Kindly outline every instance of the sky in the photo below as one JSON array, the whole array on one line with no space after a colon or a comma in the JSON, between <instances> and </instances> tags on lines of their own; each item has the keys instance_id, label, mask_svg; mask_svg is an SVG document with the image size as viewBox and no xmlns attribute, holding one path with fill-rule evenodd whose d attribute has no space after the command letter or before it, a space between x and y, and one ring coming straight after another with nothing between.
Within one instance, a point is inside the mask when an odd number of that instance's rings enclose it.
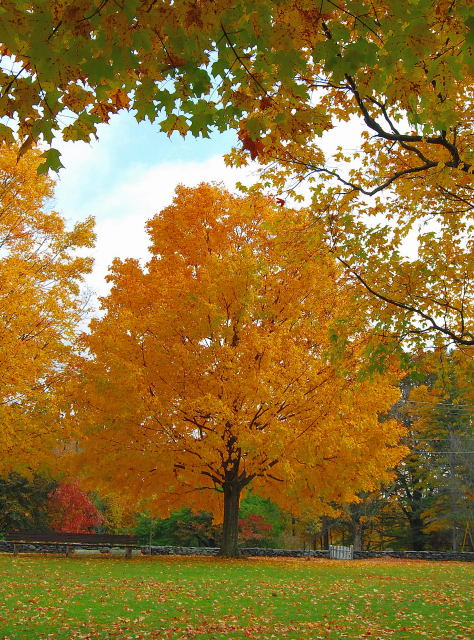
<instances>
[{"instance_id":1,"label":"sky","mask_svg":"<svg viewBox=\"0 0 474 640\"><path fill-rule=\"evenodd\" d=\"M60 150L63 167L56 178L55 196L51 204L71 225L91 215L96 219L97 245L90 255L94 257L94 268L85 285L96 296L105 295L109 289L104 277L113 258L138 258L146 262L148 242L144 226L146 221L171 202L177 185L194 186L203 181L221 182L231 190L235 190L235 183L239 181L250 184L255 180L255 166L238 170L224 166L223 154L230 151L236 140L234 133L215 134L209 139L182 138L176 134L169 138L150 123L137 123L131 114L121 113L111 118L110 123L99 127L98 140L89 144L82 142L56 142L54 146Z\"/></svg>"}]
</instances>

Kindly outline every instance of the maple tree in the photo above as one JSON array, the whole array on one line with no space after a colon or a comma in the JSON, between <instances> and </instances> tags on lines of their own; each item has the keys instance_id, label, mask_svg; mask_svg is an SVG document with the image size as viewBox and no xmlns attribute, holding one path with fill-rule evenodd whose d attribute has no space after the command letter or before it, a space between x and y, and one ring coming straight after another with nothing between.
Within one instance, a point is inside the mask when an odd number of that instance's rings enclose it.
<instances>
[{"instance_id":1,"label":"maple tree","mask_svg":"<svg viewBox=\"0 0 474 640\"><path fill-rule=\"evenodd\" d=\"M148 223L152 257L143 269L136 260L114 261L109 277L113 289L102 301L104 316L91 322L91 333L83 338L91 356L79 373L72 422L76 421L83 454L78 463L88 465L95 487L120 484L124 495L149 495L164 510L182 504L215 512L224 505L222 554L237 555L238 511L241 493L252 484L263 497L270 497L297 510L305 503L315 508L332 499L348 500L359 490L379 483L403 452L396 445L401 429L395 421L379 422L378 417L395 399L397 370L389 366L384 374L362 375L372 340L364 304L322 244L307 211L292 211L288 218L272 201L261 196L237 197L209 184L193 189L179 187L174 202Z\"/></svg>"},{"instance_id":2,"label":"maple tree","mask_svg":"<svg viewBox=\"0 0 474 640\"><path fill-rule=\"evenodd\" d=\"M99 125L121 110L131 110L137 119L156 121L163 132L208 136L212 128L237 130L241 148L229 157L231 162L242 163L249 157L262 163L272 184L279 190L292 192L291 184L305 178L317 178L314 208L324 219L333 251L358 282L380 302L374 308L381 327L404 337L440 339L468 346L474 344L472 321L472 80L474 37L474 19L471 0L407 2L400 0L278 0L212 0L124 0L115 3L108 0L6 0L1 7L0 38L1 45L0 100L0 139L11 141L18 120L17 134L23 150L40 138L52 143L55 133L67 140L90 140ZM351 135L350 148L329 155L322 150L321 137L349 120L363 129L360 143ZM45 150L42 171L62 166L57 149ZM416 260L403 259L404 247L419 226ZM380 213L392 224L373 222ZM372 216L372 224L366 224L366 212Z\"/></svg>"},{"instance_id":3,"label":"maple tree","mask_svg":"<svg viewBox=\"0 0 474 640\"><path fill-rule=\"evenodd\" d=\"M22 461L31 463L39 457L42 442L57 429L59 417L58 394L67 376L67 366L74 354L73 346L79 320L83 317L84 303L79 290L82 277L91 269L91 259L77 255L77 250L91 246L93 239L93 221L89 219L68 230L62 217L57 213L47 210L47 200L52 194L52 180L37 175L36 169L41 160L39 151L31 151L17 162L18 148L3 148L0 157L0 367L2 374L0 381L0 421L2 425L0 441L0 467L4 470L12 469Z\"/></svg>"},{"instance_id":4,"label":"maple tree","mask_svg":"<svg viewBox=\"0 0 474 640\"><path fill-rule=\"evenodd\" d=\"M76 482L62 482L49 496L49 500L48 509L51 528L56 531L72 533L87 533L104 522L104 518L85 492L80 488Z\"/></svg>"}]
</instances>

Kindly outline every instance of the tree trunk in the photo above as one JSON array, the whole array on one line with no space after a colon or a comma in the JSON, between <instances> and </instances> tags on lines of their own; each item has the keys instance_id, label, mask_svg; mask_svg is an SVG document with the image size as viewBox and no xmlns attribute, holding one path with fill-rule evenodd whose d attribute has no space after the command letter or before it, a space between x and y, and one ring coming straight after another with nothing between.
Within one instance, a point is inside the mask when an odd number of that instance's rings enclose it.
<instances>
[{"instance_id":1,"label":"tree trunk","mask_svg":"<svg viewBox=\"0 0 474 640\"><path fill-rule=\"evenodd\" d=\"M458 540L458 534L457 536L458 531L456 525L457 524L453 524L452 529L452 551L456 553L459 549Z\"/></svg>"},{"instance_id":2,"label":"tree trunk","mask_svg":"<svg viewBox=\"0 0 474 640\"><path fill-rule=\"evenodd\" d=\"M330 526L329 524L329 520L327 517L323 516L321 520L322 520L323 531L322 535L323 541L323 547L324 549L328 549L330 544L329 531Z\"/></svg>"},{"instance_id":3,"label":"tree trunk","mask_svg":"<svg viewBox=\"0 0 474 640\"><path fill-rule=\"evenodd\" d=\"M362 524L358 521L353 521L353 546L355 551L361 551L362 549Z\"/></svg>"},{"instance_id":4,"label":"tree trunk","mask_svg":"<svg viewBox=\"0 0 474 640\"><path fill-rule=\"evenodd\" d=\"M414 515L409 518L409 522L411 539L411 543L412 549L416 551L423 551L425 548L425 535L423 530L424 524L423 519L419 516Z\"/></svg>"},{"instance_id":5,"label":"tree trunk","mask_svg":"<svg viewBox=\"0 0 474 640\"><path fill-rule=\"evenodd\" d=\"M219 556L232 558L239 557L240 554L238 546L238 522L241 486L238 480L234 480L229 482L224 483L223 487L224 497L224 510L223 531L221 547Z\"/></svg>"}]
</instances>

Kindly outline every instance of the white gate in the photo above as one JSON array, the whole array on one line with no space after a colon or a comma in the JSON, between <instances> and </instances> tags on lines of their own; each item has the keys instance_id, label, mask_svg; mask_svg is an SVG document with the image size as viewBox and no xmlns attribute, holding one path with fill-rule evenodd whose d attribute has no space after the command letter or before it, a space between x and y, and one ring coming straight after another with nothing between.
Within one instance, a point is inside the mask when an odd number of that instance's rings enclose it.
<instances>
[{"instance_id":1,"label":"white gate","mask_svg":"<svg viewBox=\"0 0 474 640\"><path fill-rule=\"evenodd\" d=\"M329 558L332 559L353 560L353 545L349 546L335 545L329 545Z\"/></svg>"}]
</instances>

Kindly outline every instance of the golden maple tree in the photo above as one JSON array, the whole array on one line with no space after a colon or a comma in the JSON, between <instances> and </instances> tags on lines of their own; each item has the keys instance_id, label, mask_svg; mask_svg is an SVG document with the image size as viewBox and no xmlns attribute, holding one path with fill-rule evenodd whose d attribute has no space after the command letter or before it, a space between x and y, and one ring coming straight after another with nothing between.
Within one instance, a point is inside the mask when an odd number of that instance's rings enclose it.
<instances>
[{"instance_id":1,"label":"golden maple tree","mask_svg":"<svg viewBox=\"0 0 474 640\"><path fill-rule=\"evenodd\" d=\"M52 194L52 180L37 175L37 168L41 160L40 151L31 151L17 162L18 149L3 146L0 158L0 368L0 415L1 429L0 444L1 470L10 469L21 462L34 463L45 439L56 431L59 419L58 392L66 377L68 363L74 352L73 346L79 322L83 316L84 302L80 294L80 282L91 267L91 259L77 255L77 250L92 246L94 238L92 218L79 223L71 230L67 230L64 219L57 213L47 210L47 200Z\"/></svg>"},{"instance_id":2,"label":"golden maple tree","mask_svg":"<svg viewBox=\"0 0 474 640\"><path fill-rule=\"evenodd\" d=\"M193 189L178 187L174 202L148 223L152 256L143 268L137 260L115 260L110 271L111 293L102 300L104 316L93 321L84 342L90 353L76 380L76 403L70 419L77 423L82 465L88 469L95 487L119 487L123 496L150 496L162 510L179 505L223 507L223 555L237 555L237 521L240 495L249 485L296 511L308 505L315 509L332 500L342 502L354 499L356 492L377 486L404 452L397 444L402 430L395 421L379 421L379 416L397 399L397 372L393 364L382 373L367 373L366 360L373 341L365 304L320 240L318 228L308 211L291 211L291 216L261 194L238 198L216 186L203 184Z\"/></svg>"}]
</instances>

